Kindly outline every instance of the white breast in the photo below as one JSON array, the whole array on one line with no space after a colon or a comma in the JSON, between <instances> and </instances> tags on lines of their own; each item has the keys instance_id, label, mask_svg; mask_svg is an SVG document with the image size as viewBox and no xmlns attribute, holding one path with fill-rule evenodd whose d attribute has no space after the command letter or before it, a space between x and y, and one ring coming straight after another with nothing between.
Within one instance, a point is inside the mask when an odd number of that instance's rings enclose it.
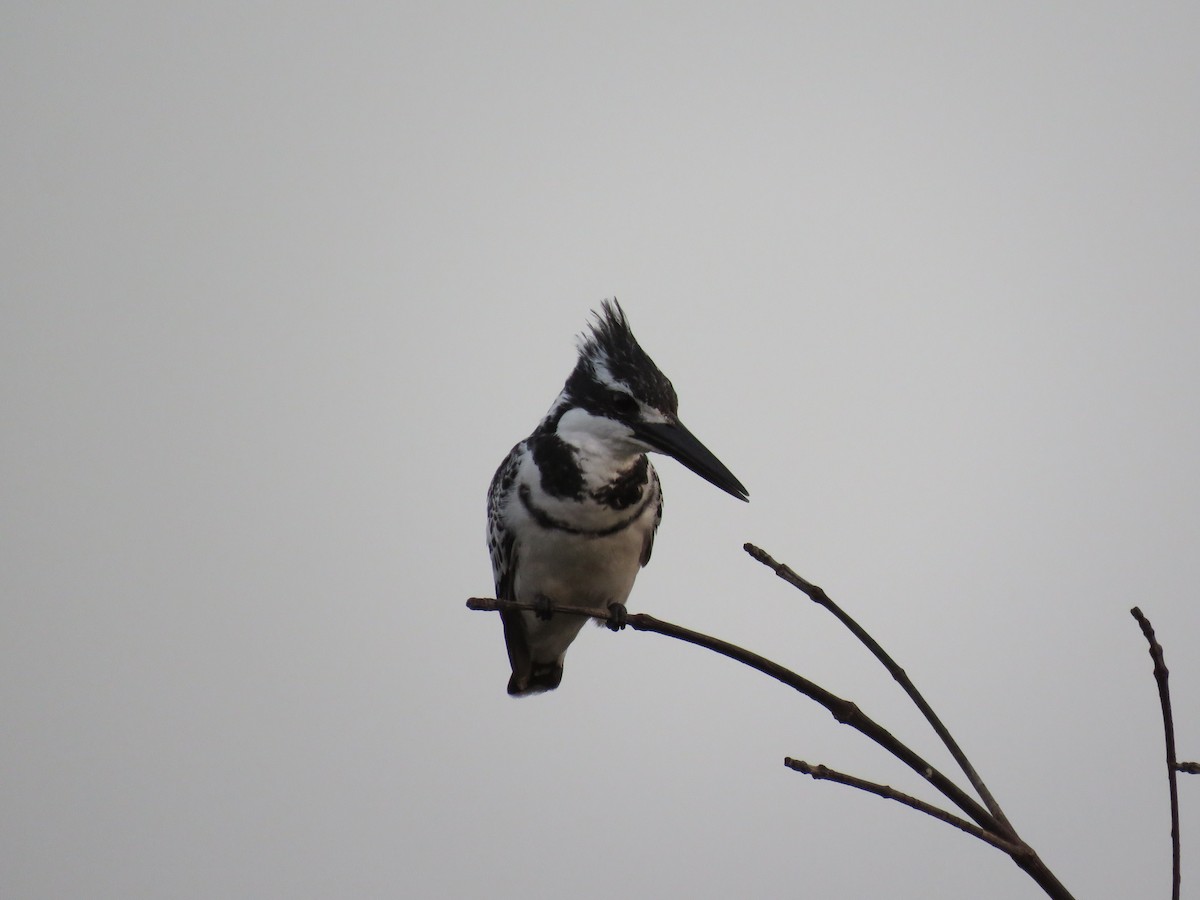
<instances>
[{"instance_id":1,"label":"white breast","mask_svg":"<svg viewBox=\"0 0 1200 900\"><path fill-rule=\"evenodd\" d=\"M514 550L518 563L514 587L517 600L532 603L544 596L553 603L584 606L605 613L610 603L625 603L632 589L646 543L656 524L658 506L657 479L650 477L647 486L651 496L638 508L615 511L590 501L568 504L549 503L546 512L569 524L579 520L587 531L603 530L628 521L625 527L605 535L580 534L541 526L524 507L514 490L507 512L517 537ZM557 614L547 621L525 612L533 658L543 660L559 658L585 623L585 618ZM535 496L534 503L546 503L545 495Z\"/></svg>"}]
</instances>

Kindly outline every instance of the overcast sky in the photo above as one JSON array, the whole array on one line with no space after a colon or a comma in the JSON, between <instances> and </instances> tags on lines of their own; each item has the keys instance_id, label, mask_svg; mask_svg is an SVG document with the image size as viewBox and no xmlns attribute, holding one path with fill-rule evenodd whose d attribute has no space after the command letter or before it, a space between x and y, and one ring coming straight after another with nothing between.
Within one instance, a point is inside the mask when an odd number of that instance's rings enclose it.
<instances>
[{"instance_id":1,"label":"overcast sky","mask_svg":"<svg viewBox=\"0 0 1200 900\"><path fill-rule=\"evenodd\" d=\"M604 296L619 296L642 343L678 388L683 420L750 489L746 506L664 459L665 521L628 605L764 653L850 698L950 774L953 765L883 670L828 617L740 550L752 540L824 587L892 651L956 734L1019 830L1078 897L1165 897L1170 859L1161 724L1145 643L1127 609L1138 603L1157 626L1172 674L1181 757L1200 757L1200 415L1200 13L1180 3L294 4L7 3L0 28L0 412L0 896L7 898L647 897L1034 898L1042 894L1007 856L901 806L785 770L788 754L937 799L914 775L802 697L725 659L652 635L587 629L572 648L557 693L513 701L499 619L464 609L465 598L493 592L484 538L484 494L497 463L543 416L574 362L574 339ZM1182 779L1185 893L1200 886L1200 782Z\"/></svg>"}]
</instances>

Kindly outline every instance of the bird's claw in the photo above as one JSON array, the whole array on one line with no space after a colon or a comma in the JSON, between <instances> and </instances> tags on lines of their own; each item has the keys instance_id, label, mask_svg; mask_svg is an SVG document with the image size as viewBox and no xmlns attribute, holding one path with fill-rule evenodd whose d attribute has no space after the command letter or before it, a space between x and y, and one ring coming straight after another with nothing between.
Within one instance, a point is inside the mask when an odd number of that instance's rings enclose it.
<instances>
[{"instance_id":1,"label":"bird's claw","mask_svg":"<svg viewBox=\"0 0 1200 900\"><path fill-rule=\"evenodd\" d=\"M613 631L619 631L626 627L628 615L625 605L621 603L613 602L608 605L608 609L610 614L606 624L609 629Z\"/></svg>"},{"instance_id":2,"label":"bird's claw","mask_svg":"<svg viewBox=\"0 0 1200 900\"><path fill-rule=\"evenodd\" d=\"M549 597L539 594L534 601L534 613L537 618L541 620L549 620L552 616L551 601Z\"/></svg>"}]
</instances>

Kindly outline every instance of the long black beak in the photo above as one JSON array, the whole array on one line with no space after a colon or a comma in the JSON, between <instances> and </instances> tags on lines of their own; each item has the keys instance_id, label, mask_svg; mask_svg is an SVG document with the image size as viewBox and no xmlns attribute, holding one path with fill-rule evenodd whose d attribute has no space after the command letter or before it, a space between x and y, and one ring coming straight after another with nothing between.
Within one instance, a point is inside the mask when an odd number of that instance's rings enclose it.
<instances>
[{"instance_id":1,"label":"long black beak","mask_svg":"<svg viewBox=\"0 0 1200 900\"><path fill-rule=\"evenodd\" d=\"M669 423L639 423L634 426L635 434L656 450L674 458L710 483L735 497L748 502L748 491L732 473L679 421Z\"/></svg>"}]
</instances>

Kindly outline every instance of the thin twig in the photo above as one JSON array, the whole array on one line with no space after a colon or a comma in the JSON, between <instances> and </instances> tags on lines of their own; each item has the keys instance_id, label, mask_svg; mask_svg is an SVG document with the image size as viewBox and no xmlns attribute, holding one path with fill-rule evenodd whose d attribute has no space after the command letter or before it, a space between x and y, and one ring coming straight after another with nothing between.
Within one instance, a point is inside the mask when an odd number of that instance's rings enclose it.
<instances>
[{"instance_id":1,"label":"thin twig","mask_svg":"<svg viewBox=\"0 0 1200 900\"><path fill-rule=\"evenodd\" d=\"M846 724L858 731L915 771L985 830L1003 841L1008 833L991 813L947 777L864 713L851 701L846 700L776 663L728 642L643 614L628 614L626 624L634 630L657 633L703 647L763 673L793 688L826 708L839 723ZM1037 883L1052 900L1073 900L1072 895L1028 844L1018 838L1012 842L1016 852L1009 852L1010 858ZM486 611L512 609L580 615L611 622L613 617L606 613L582 607L539 604L483 598L472 598L467 601L468 609Z\"/></svg>"},{"instance_id":2,"label":"thin twig","mask_svg":"<svg viewBox=\"0 0 1200 900\"><path fill-rule=\"evenodd\" d=\"M815 765L788 757L783 761L786 766L796 771L809 775L816 780L826 780L849 786L905 805L955 827L991 845L1012 856L1022 852L1019 845L1010 842L954 814L886 785L868 781L830 768L822 764Z\"/></svg>"},{"instance_id":3,"label":"thin twig","mask_svg":"<svg viewBox=\"0 0 1200 900\"><path fill-rule=\"evenodd\" d=\"M1001 824L1001 832L1010 840L1019 840L1017 833L977 772L948 730L909 678L903 668L850 616L831 599L822 588L809 582L785 564L779 562L762 549L747 542L743 548L750 556L774 571L777 576L803 592L813 601L834 615L884 666L922 713L961 769L991 814Z\"/></svg>"},{"instance_id":4,"label":"thin twig","mask_svg":"<svg viewBox=\"0 0 1200 900\"><path fill-rule=\"evenodd\" d=\"M1149 645L1149 652L1153 662L1153 673L1157 684L1164 726L1166 765L1168 777L1171 824L1172 858L1172 900L1179 900L1181 884L1181 845L1179 827L1179 812L1177 778L1178 764L1176 754L1173 719L1168 686L1169 671L1166 666L1162 646L1157 642L1153 626L1137 606L1129 611L1137 621Z\"/></svg>"},{"instance_id":5,"label":"thin twig","mask_svg":"<svg viewBox=\"0 0 1200 900\"><path fill-rule=\"evenodd\" d=\"M1179 762L1175 764L1176 771L1186 774L1200 774L1200 762Z\"/></svg>"},{"instance_id":6,"label":"thin twig","mask_svg":"<svg viewBox=\"0 0 1200 900\"><path fill-rule=\"evenodd\" d=\"M627 626L635 630L658 633L706 648L753 668L793 688L826 708L839 723L846 724L868 737L919 774L963 812L985 829L1002 834L997 822L989 812L951 780L860 710L855 703L837 696L813 682L770 660L728 642L643 614L627 614ZM468 608L475 610L499 610L505 608L536 611L538 604L482 598L471 598L467 603ZM610 618L608 613L583 607L551 605L549 611L588 616L606 621Z\"/></svg>"},{"instance_id":7,"label":"thin twig","mask_svg":"<svg viewBox=\"0 0 1200 900\"><path fill-rule=\"evenodd\" d=\"M589 617L604 621L609 621L611 617L608 612L602 612L593 607L586 607L561 604L541 605L530 602L506 601L493 598L469 598L466 603L467 608L474 611L499 611L503 609L512 609L530 611L544 611Z\"/></svg>"}]
</instances>

